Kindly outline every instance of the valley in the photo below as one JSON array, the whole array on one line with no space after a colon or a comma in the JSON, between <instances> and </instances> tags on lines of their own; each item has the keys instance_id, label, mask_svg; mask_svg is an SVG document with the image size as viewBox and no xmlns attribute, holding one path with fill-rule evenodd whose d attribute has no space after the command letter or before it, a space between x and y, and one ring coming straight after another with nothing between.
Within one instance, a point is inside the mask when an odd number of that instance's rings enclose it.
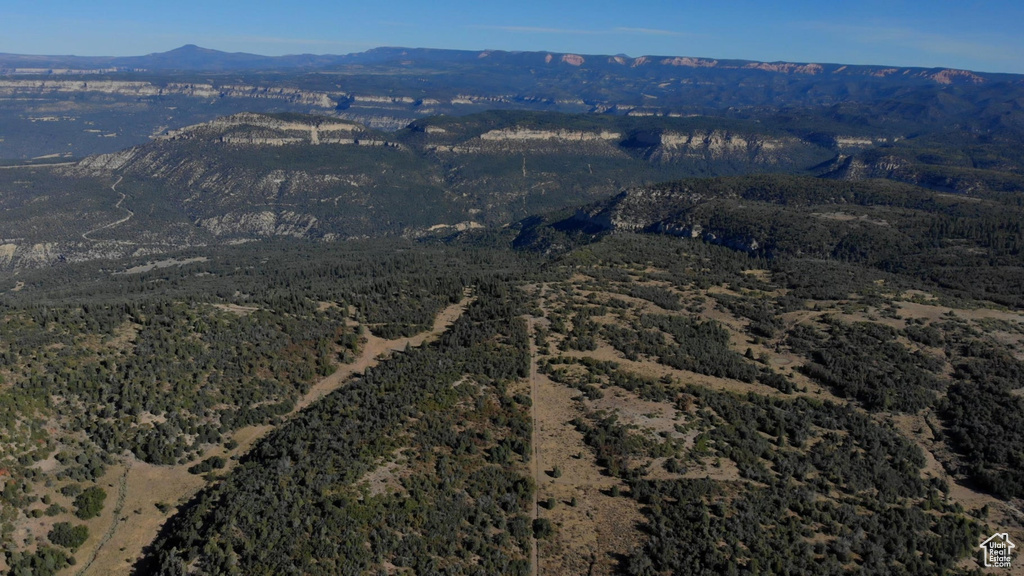
<instances>
[{"instance_id":1,"label":"valley","mask_svg":"<svg viewBox=\"0 0 1024 576\"><path fill-rule=\"evenodd\" d=\"M141 147L87 158L72 166L26 166L0 173L5 213L0 219L8 233L6 268L18 268L89 259L159 253L177 249L284 236L325 241L382 236L420 237L455 232L460 228L501 225L546 210L559 209L615 193L623 187L700 173L729 174L751 171L800 171L832 157L827 149L743 121L711 130L708 121L678 119L662 122L616 118L606 119L544 114L495 113L456 119L431 118L390 134L322 117L241 114L180 130ZM42 183L58 192L41 199L35 191ZM641 146L630 139L648 138Z\"/></svg>"},{"instance_id":2,"label":"valley","mask_svg":"<svg viewBox=\"0 0 1024 576\"><path fill-rule=\"evenodd\" d=\"M0 56L0 551L0 574L22 575L263 574L659 575L666 574L983 574L979 544L994 533L1024 541L1024 138L1020 76L953 70L692 58L386 48L336 57L229 54L192 47L131 59Z\"/></svg>"}]
</instances>

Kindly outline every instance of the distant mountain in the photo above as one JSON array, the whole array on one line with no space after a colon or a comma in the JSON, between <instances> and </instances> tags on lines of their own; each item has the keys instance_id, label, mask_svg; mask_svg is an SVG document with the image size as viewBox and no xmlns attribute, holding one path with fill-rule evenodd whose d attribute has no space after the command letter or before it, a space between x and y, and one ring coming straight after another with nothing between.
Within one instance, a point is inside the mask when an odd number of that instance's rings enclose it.
<instances>
[{"instance_id":1,"label":"distant mountain","mask_svg":"<svg viewBox=\"0 0 1024 576\"><path fill-rule=\"evenodd\" d=\"M476 67L501 67L505 66L555 68L613 72L618 75L648 76L652 74L673 74L682 69L713 71L727 70L825 78L852 77L880 78L895 84L919 82L932 82L940 84L979 84L996 81L1024 81L1024 76L1011 74L976 72L943 68L897 67L881 65L853 65L822 63L767 62L750 60L706 58L702 57L646 55L634 58L622 55L589 55L540 51L513 52L498 50L472 51L381 47L349 55L348 62L362 64L383 64L413 66L472 63Z\"/></svg>"},{"instance_id":2,"label":"distant mountain","mask_svg":"<svg viewBox=\"0 0 1024 576\"><path fill-rule=\"evenodd\" d=\"M126 68L143 68L153 70L230 70L264 68L274 66L275 58L245 53L230 53L198 47L190 44L176 49L161 53L155 53L143 56L116 59L116 66Z\"/></svg>"},{"instance_id":3,"label":"distant mountain","mask_svg":"<svg viewBox=\"0 0 1024 576\"><path fill-rule=\"evenodd\" d=\"M54 155L76 157L114 151L142 143L163 132L241 112L292 112L328 115L393 132L417 119L437 115L460 116L494 110L524 110L628 116L714 116L770 122L806 135L906 138L939 131L1018 136L1024 132L1024 76L958 70L809 63L766 62L667 56L637 57L561 53L382 48L341 56L298 55L277 57L215 51L189 45L167 52L134 57L0 56L0 158L25 159Z\"/></svg>"},{"instance_id":4,"label":"distant mountain","mask_svg":"<svg viewBox=\"0 0 1024 576\"><path fill-rule=\"evenodd\" d=\"M232 53L209 49L190 44L169 51L139 56L118 57L44 56L30 55L0 54L0 74L26 74L37 73L60 74L73 74L77 72L152 71L214 71L297 68L330 66L346 60L347 56L330 56L302 55L275 57L244 53Z\"/></svg>"},{"instance_id":5,"label":"distant mountain","mask_svg":"<svg viewBox=\"0 0 1024 576\"><path fill-rule=\"evenodd\" d=\"M622 55L590 55L541 51L459 50L394 47L382 47L345 55L320 55L304 54L273 57L247 53L229 53L189 44L166 52L138 56L122 57L35 56L0 53L0 73L12 74L24 69L88 70L110 68L125 70L174 71L217 71L312 69L353 66L377 66L426 67L471 65L475 68L524 67L610 72L622 75L641 77L657 74L673 74L682 69L713 71L727 70L825 78L854 77L883 79L894 84L926 82L969 85L1003 81L1024 82L1024 75L977 72L944 68L898 67L879 65L852 65L806 62L774 62L682 56L647 55L634 58Z\"/></svg>"}]
</instances>

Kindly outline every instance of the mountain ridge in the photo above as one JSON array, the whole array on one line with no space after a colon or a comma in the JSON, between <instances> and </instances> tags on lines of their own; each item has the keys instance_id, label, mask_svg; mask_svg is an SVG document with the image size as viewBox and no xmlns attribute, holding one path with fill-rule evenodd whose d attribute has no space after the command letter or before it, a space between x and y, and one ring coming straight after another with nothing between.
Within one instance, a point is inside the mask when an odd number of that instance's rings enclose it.
<instances>
[{"instance_id":1,"label":"mountain ridge","mask_svg":"<svg viewBox=\"0 0 1024 576\"><path fill-rule=\"evenodd\" d=\"M80 157L110 152L144 142L161 133L240 112L290 112L328 115L392 132L418 119L438 115L461 116L493 110L519 110L623 116L710 116L783 123L802 132L899 137L934 131L959 131L976 135L1024 132L1024 75L977 73L947 68L914 68L736 60L673 56L632 57L544 52L471 51L385 47L342 56L301 55L277 57L215 51L192 45L166 52L127 58L42 57L0 56L0 158L27 160L44 156Z\"/></svg>"},{"instance_id":2,"label":"mountain ridge","mask_svg":"<svg viewBox=\"0 0 1024 576\"><path fill-rule=\"evenodd\" d=\"M498 226L534 213L595 200L634 185L694 175L723 175L756 172L802 172L833 157L833 151L780 130L751 121L582 115L518 112L494 112L470 116L427 118L391 134L327 116L275 115L244 113L163 133L148 143L61 166L25 166L0 172L0 183L9 193L0 203L7 211L1 219L6 230L0 267L19 267L148 251L285 236L321 241L388 236L418 237L483 226ZM41 185L52 192L42 198L36 192Z\"/></svg>"},{"instance_id":3,"label":"mountain ridge","mask_svg":"<svg viewBox=\"0 0 1024 576\"><path fill-rule=\"evenodd\" d=\"M134 56L27 55L0 52L0 75L22 74L123 72L144 69L150 71L184 70L199 71L249 70L267 68L300 68L313 69L349 65L371 65L401 61L411 64L422 63L461 63L499 60L504 64L539 65L562 65L585 69L593 69L611 66L634 68L660 66L664 67L729 70L758 70L772 73L814 75L835 74L858 76L922 79L940 84L972 84L1009 80L1024 84L1024 75L998 72L985 72L946 67L931 67L878 64L852 64L819 62L773 61L651 54L633 57L623 55L590 54L550 51L469 50L383 46L346 54L291 54L279 56L269 56L245 52L229 52L188 44L166 51Z\"/></svg>"},{"instance_id":4,"label":"mountain ridge","mask_svg":"<svg viewBox=\"0 0 1024 576\"><path fill-rule=\"evenodd\" d=\"M681 178L781 173L820 177L797 185L846 190L858 181L880 178L980 198L1014 194L1024 188L1024 175L1018 167L1021 154L1010 139L952 140L948 133L907 139L880 133L807 133L782 123L719 117L678 118L518 111L493 111L474 115L426 117L390 133L329 115L240 113L159 133L146 143L64 164L27 164L0 171L5 238L0 244L0 267L11 269L74 261L285 236L321 241L394 236L417 238L484 226L500 226L533 215L577 206L640 187ZM712 231L711 222L686 221L669 214L625 228L693 234L693 224ZM609 218L589 219L588 226L611 227Z\"/></svg>"}]
</instances>

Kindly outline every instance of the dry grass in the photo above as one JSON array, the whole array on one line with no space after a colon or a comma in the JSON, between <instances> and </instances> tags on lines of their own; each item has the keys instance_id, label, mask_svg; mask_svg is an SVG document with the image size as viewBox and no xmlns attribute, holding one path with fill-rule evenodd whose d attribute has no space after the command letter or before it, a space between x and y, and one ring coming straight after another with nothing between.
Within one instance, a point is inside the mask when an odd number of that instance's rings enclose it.
<instances>
[{"instance_id":1,"label":"dry grass","mask_svg":"<svg viewBox=\"0 0 1024 576\"><path fill-rule=\"evenodd\" d=\"M688 418L669 403L647 401L619 388L606 388L604 397L595 401L582 400L580 392L535 373L537 351L533 350L534 367L529 385L533 401L534 433L530 475L536 480L539 502L555 499L554 509L536 508L536 516L550 519L557 530L551 539L540 543L536 564L542 574L615 574L620 560L644 542L640 504L625 496L611 497L612 486L625 491L625 484L603 471L571 421L589 411L602 410L617 414L621 423L636 426L650 437L686 438L691 444L697 431L683 435L675 429ZM161 467L134 461L126 477L126 498L119 518L112 517L118 486L126 467L112 467L99 482L109 493L103 516L89 521L90 538L76 555L79 565L65 572L76 575L95 552L97 556L84 575L127 574L168 517L155 508L159 501L175 506L186 501L206 484L204 478L187 473L189 465ZM1024 506L999 500L956 482L941 465L955 458L941 436L936 437L922 415L891 416L896 429L919 445L927 456L923 476L942 478L950 485L950 497L969 511L988 505L990 530L1009 531L1016 542L1024 542ZM437 337L460 316L469 302L468 298L438 314L432 329L411 338L386 340L367 334L356 362L338 367L336 372L316 383L297 403L292 416L345 384L353 375L373 366L392 351L420 345ZM756 356L765 356L769 365L790 378L808 395L841 403L847 403L794 369L807 360L770 341L755 341L746 334L747 321L708 302L699 316L719 322L730 332L730 348L742 354L749 347ZM595 351L567 351L564 356L617 362L622 370L653 379L668 377L677 384L691 384L721 391L779 396L781 392L767 386L702 375L661 365L654 360L630 361L604 342ZM815 322L827 312L848 322L872 321L903 329L907 319L939 320L952 310L923 293L910 295L916 300L896 302L901 318L887 318L872 309L844 313L834 308L857 302L820 302L821 310L802 310L782 315L786 326ZM649 479L707 478L725 482L744 482L731 459L711 457L680 475L666 472L661 458L651 461ZM408 471L400 452L363 478L371 494L398 491L400 477ZM229 452L222 446L211 447L205 455L229 458L227 471L273 426L249 426L231 434L238 446ZM41 542L54 522L65 520L80 523L68 513L54 518L31 519L19 523L15 541L33 538ZM956 315L975 324L994 319L1024 327L1024 315L993 309L953 310ZM592 292L600 302L612 297L630 303L627 318L646 313L689 315L665 310L648 301L613 292ZM986 334L1005 344L1024 348L1024 330L986 330ZM118 333L114 346L128 345L134 336L131 326ZM71 509L70 500L58 494L55 488L48 490L53 500ZM251 314L253 307L217 306L235 314ZM621 323L616 311L595 319L602 323ZM590 291L574 289L571 299L581 305ZM746 273L768 281L768 272L755 269ZM695 296L659 282L648 282L690 297ZM707 292L741 295L727 288L714 287ZM1024 574L1024 561L1019 561L1009 574ZM534 294L546 294L547 285L529 287ZM547 324L546 318L530 318L531 327ZM97 551L97 546L113 526L112 537ZM560 336L552 333L549 338L553 350ZM557 479L550 473L556 465L562 473ZM920 347L901 338L912 350ZM573 281L591 280L578 274Z\"/></svg>"},{"instance_id":2,"label":"dry grass","mask_svg":"<svg viewBox=\"0 0 1024 576\"><path fill-rule=\"evenodd\" d=\"M576 575L580 574L603 575L617 574L619 559L641 543L641 534L637 527L644 519L636 502L623 496L611 497L612 486L625 487L620 480L604 473L597 465L593 452L585 445L582 434L569 422L583 415L583 404L576 401L580 392L554 382L536 370L538 352L531 342L532 361L530 383L532 402L534 454L530 464L531 474L537 483L534 516L549 519L555 527L554 535L534 550L532 574ZM557 504L551 509L537 507L536 500L545 501L552 497ZM532 328L546 320L532 317L529 321ZM562 474L556 479L553 472L556 465ZM577 505L569 506L574 497ZM545 286L538 289L543 294Z\"/></svg>"},{"instance_id":3,"label":"dry grass","mask_svg":"<svg viewBox=\"0 0 1024 576\"><path fill-rule=\"evenodd\" d=\"M543 570L563 574L586 573L593 568L587 561L603 555L587 556L587 546L594 546L600 512L589 509L589 505L615 506L614 500L599 491L602 482L607 486L613 479L601 476L579 434L559 426L580 405L617 413L622 424L633 425L651 434L674 435L679 416L672 407L644 401L623 390L606 388L604 398L594 402L571 402L579 393L540 377L538 401L555 403L538 411L542 420L541 453L550 452L549 458L563 459L566 452L579 451L584 458L561 461L562 477L556 481L546 477L541 484L541 500L553 495L560 501L553 512L543 512L559 525L558 537L543 549ZM899 318L884 315L883 310L861 305L857 300L817 302L816 310L801 310L782 315L787 328L800 323L816 323L824 313L848 322L873 322L903 330L913 318L936 322L952 312L1024 360L1024 315L1003 310L982 308L965 310L939 305L938 300L926 293L903 294L914 301L894 300ZM902 435L919 445L927 456L922 476L945 479L950 488L950 498L968 511L989 507L987 532L1008 531L1016 542L1024 542L1024 505L1016 501L1005 502L972 489L947 473L941 462L955 462L956 457L943 440L944 434L934 435L923 415L899 415L890 418ZM794 369L808 361L779 344L779 339L757 341L746 334L747 320L715 306L710 300L699 315L718 322L730 332L730 348L742 354L749 347L756 356L765 358L770 366L793 380L805 394L843 404L848 404ZM767 387L676 370L649 360L631 361L603 342L593 351L567 351L565 356L618 362L620 369L650 378L671 377L675 382L693 384L716 390L777 396L781 393ZM663 458L650 461L650 479L706 478L726 482L744 482L735 464L727 458L706 457L700 465L689 464L686 474L670 474L663 469ZM572 300L581 305L588 294L595 294L599 303L610 297L629 302L632 308L595 318L600 323L621 324L620 313L628 319L646 313L690 314L665 311L647 301L615 293L577 290ZM900 336L897 340L911 351L920 350L942 358L941 350L920 345ZM706 292L741 295L728 288L714 287ZM575 495L581 505L575 509L562 504ZM1024 561L1020 561L1009 574L1024 574ZM643 540L633 522L633 543ZM972 558L962 564L970 569L978 566ZM764 271L751 271L752 275L765 279ZM550 340L556 344L560 337L552 333ZM1012 393L1024 396L1024 386ZM932 426L942 427L932 415ZM695 295L683 292L684 300Z\"/></svg>"},{"instance_id":4,"label":"dry grass","mask_svg":"<svg viewBox=\"0 0 1024 576\"><path fill-rule=\"evenodd\" d=\"M617 414L620 423L629 426L636 426L646 432L651 438L662 437L680 438L684 436L675 430L675 425L682 422L682 414L671 405L667 403L644 400L632 392L622 389L613 387L605 390L604 397L593 401L583 401L590 411L602 410Z\"/></svg>"},{"instance_id":5,"label":"dry grass","mask_svg":"<svg viewBox=\"0 0 1024 576\"><path fill-rule=\"evenodd\" d=\"M922 475L926 478L939 478L945 480L949 487L949 498L958 503L967 511L975 511L987 506L989 510L984 538L995 532L1008 532L1013 542L1024 542L1024 516L1019 501L1004 501L989 495L974 490L947 472L941 461L952 462L954 457L951 450L941 436L936 437L932 430L932 426L941 429L941 425L934 416L930 416L931 427L923 414L887 416L903 436L914 441L923 451L926 461ZM1019 575L1024 574L1024 565L1019 554L1015 558L1013 569L1001 573ZM968 559L963 565L970 568L978 567L972 559Z\"/></svg>"},{"instance_id":6,"label":"dry grass","mask_svg":"<svg viewBox=\"0 0 1024 576\"><path fill-rule=\"evenodd\" d=\"M637 503L625 496L613 497L609 493L613 485L625 490L625 485L618 479L604 473L597 465L593 453L570 421L584 413L574 399L580 392L553 382L543 375L538 375L534 403L537 408L537 464L541 471L537 497L543 502L553 497L556 502L554 509L540 508L539 517L550 519L556 528L556 534L539 548L539 573L565 575L588 574L601 575L617 573L618 559L640 545L643 536L637 527L645 521ZM556 465L561 471L561 476L555 479L551 473ZM575 497L578 505L574 507L568 504Z\"/></svg>"},{"instance_id":7,"label":"dry grass","mask_svg":"<svg viewBox=\"0 0 1024 576\"><path fill-rule=\"evenodd\" d=\"M741 393L754 392L766 395L777 395L782 394L773 388L757 383L747 383L735 380L704 375L677 369L658 363L654 360L636 361L626 359L616 350L610 346L602 344L595 351L565 351L563 356L576 358L589 357L597 360L617 362L621 369L644 377L659 379L664 376L668 376L676 383L702 386L716 390Z\"/></svg>"},{"instance_id":8,"label":"dry grass","mask_svg":"<svg viewBox=\"0 0 1024 576\"><path fill-rule=\"evenodd\" d=\"M683 476L684 478L697 479L708 479L717 481L732 482L743 482L752 483L748 480L742 479L738 468L734 462L727 458L723 458L711 457L702 462L700 466L690 467Z\"/></svg>"},{"instance_id":9,"label":"dry grass","mask_svg":"<svg viewBox=\"0 0 1024 576\"><path fill-rule=\"evenodd\" d=\"M82 576L99 576L121 574L130 574L132 566L142 556L143 548L149 544L173 510L165 515L156 508L157 503L166 503L172 506L181 505L206 484L202 477L187 473L187 466L159 466L136 461L132 465L127 477L126 498L113 535L98 552L95 559ZM108 488L107 508L112 508L117 492ZM97 529L95 533L90 526L90 540L101 537L106 530ZM90 556L78 554L79 571ZM107 526L116 520L107 518Z\"/></svg>"},{"instance_id":10,"label":"dry grass","mask_svg":"<svg viewBox=\"0 0 1024 576\"><path fill-rule=\"evenodd\" d=\"M397 492L405 492L400 480L409 474L410 470L403 463L398 460L393 460L385 463L379 466L374 470L362 477L359 483L367 485L368 493L372 496L387 494L393 494Z\"/></svg>"},{"instance_id":11,"label":"dry grass","mask_svg":"<svg viewBox=\"0 0 1024 576\"><path fill-rule=\"evenodd\" d=\"M65 507L68 512L52 517L26 518L18 522L14 535L14 541L20 544L31 538L38 543L48 542L47 534L55 523L65 521L77 525L84 524L89 529L89 539L73 554L77 564L64 570L64 574L76 574L83 569L98 548L107 538L108 532L119 530L124 508L115 517L120 487L128 466L121 465L109 467L104 475L96 480L96 485L104 489L107 495L102 512L98 517L83 521L74 516L73 498L65 497L59 493L59 488L68 483L62 483L49 488L44 488L38 491L39 497L48 496L52 501ZM30 551L36 550L34 545L24 547L23 550ZM104 574L107 572L93 572L91 568L89 574ZM104 546L101 550L107 549L109 544ZM41 503L39 507L46 508Z\"/></svg>"}]
</instances>

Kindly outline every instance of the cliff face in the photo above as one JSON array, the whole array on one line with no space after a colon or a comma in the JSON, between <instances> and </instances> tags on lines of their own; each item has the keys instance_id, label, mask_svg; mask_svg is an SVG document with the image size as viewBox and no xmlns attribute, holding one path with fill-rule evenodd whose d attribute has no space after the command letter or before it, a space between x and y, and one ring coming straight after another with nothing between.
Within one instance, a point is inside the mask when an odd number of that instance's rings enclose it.
<instances>
[{"instance_id":1,"label":"cliff face","mask_svg":"<svg viewBox=\"0 0 1024 576\"><path fill-rule=\"evenodd\" d=\"M521 128L491 130L479 136L480 140L491 141L540 141L549 140L575 142L606 140L612 141L622 139L622 133L606 131L593 132L566 130L541 130Z\"/></svg>"},{"instance_id":2,"label":"cliff face","mask_svg":"<svg viewBox=\"0 0 1024 576\"><path fill-rule=\"evenodd\" d=\"M640 131L627 135L620 131L603 130L599 131L545 130L520 128L506 129L492 130L480 135L479 140L487 142L503 142L512 145L525 142L531 145L539 143L564 143L604 142L628 148L648 148L647 157L655 161L667 163L686 158L704 158L714 160L747 160L761 164L772 164L784 161L784 153L804 144L797 137L775 137L756 134L733 133L727 130L695 130L688 132L648 132Z\"/></svg>"},{"instance_id":3,"label":"cliff face","mask_svg":"<svg viewBox=\"0 0 1024 576\"><path fill-rule=\"evenodd\" d=\"M774 137L752 134L740 134L722 130L699 130L689 133L666 132L659 136L659 145L651 154L652 158L662 162L672 161L681 157L706 157L713 160L744 159L756 164L770 165L784 162L786 153L804 144L798 138L792 137Z\"/></svg>"},{"instance_id":4,"label":"cliff face","mask_svg":"<svg viewBox=\"0 0 1024 576\"><path fill-rule=\"evenodd\" d=\"M339 136L351 137L355 133L366 132L366 127L360 124L323 118L300 121L287 120L272 116L250 113L241 113L207 122L169 131L157 137L157 140L206 140L223 143L265 145L303 144L318 145L323 141L331 142ZM266 135L262 140L260 134Z\"/></svg>"},{"instance_id":5,"label":"cliff face","mask_svg":"<svg viewBox=\"0 0 1024 576\"><path fill-rule=\"evenodd\" d=\"M684 190L666 190L654 188L633 188L622 193L607 202L577 212L573 219L592 227L607 230L617 230L634 232L645 231L678 231L678 235L693 236L693 231L697 230L698 236L704 228L699 224L686 221L688 211L699 204L704 198L700 195Z\"/></svg>"},{"instance_id":6,"label":"cliff face","mask_svg":"<svg viewBox=\"0 0 1024 576\"><path fill-rule=\"evenodd\" d=\"M344 167L321 166L307 161L304 169L280 160L267 164L246 161L245 150L251 150L257 158L262 155L275 156L274 148L286 148L288 154L302 154L317 147L331 146L336 155L345 156L336 146L369 147L400 147L393 142L359 124L318 117L306 117L300 120L250 113L244 113L168 132L158 137L150 144L115 153L90 157L67 169L64 173L97 176L116 174L157 180L177 191L185 192L184 201L195 202L223 201L227 198L245 198L262 203L280 201L284 197L306 202L328 189L347 183L356 187L367 180L356 174L344 172ZM219 236L224 234L233 221L241 231L251 230L260 235L275 233L300 236L315 228L314 224L286 227L268 226L265 212L254 212L253 218L211 218L209 228Z\"/></svg>"},{"instance_id":7,"label":"cliff face","mask_svg":"<svg viewBox=\"0 0 1024 576\"><path fill-rule=\"evenodd\" d=\"M215 85L202 83L170 83L159 85L144 81L88 80L38 80L21 79L17 80L0 80L0 97L11 97L31 95L74 94L95 93L134 97L153 97L177 95L200 99L221 98L235 98L276 100L315 108L332 109L337 106L338 100L348 96L342 92L333 94L275 86L237 85Z\"/></svg>"},{"instance_id":8,"label":"cliff face","mask_svg":"<svg viewBox=\"0 0 1024 576\"><path fill-rule=\"evenodd\" d=\"M833 151L789 135L760 130L756 123L732 122L727 128L707 129L705 120L661 119L513 113L427 119L395 133L379 132L359 124L325 116L241 113L158 134L150 143L48 169L63 190L90 189L54 202L50 220L25 204L0 217L20 240L5 243L3 267L22 266L158 251L201 244L245 241L275 236L319 240L396 235L442 234L488 225L499 225L536 213L594 201L645 182L671 180L685 176L804 170L832 156ZM632 190L616 211L590 216L609 228L646 229L661 222L647 207L654 193ZM694 234L688 222L668 222L667 233ZM53 229L57 236L34 236L38 229ZM61 210L74 210L78 216L61 215Z\"/></svg>"},{"instance_id":9,"label":"cliff face","mask_svg":"<svg viewBox=\"0 0 1024 576\"><path fill-rule=\"evenodd\" d=\"M200 156L180 157L189 145L221 147L230 152L241 148L298 147L333 145L350 145L356 147L382 147L430 153L481 156L519 154L525 157L553 154L562 157L614 157L626 160L642 159L643 164L662 166L713 162L730 163L736 166L789 168L802 166L802 157L810 153L820 162L832 153L816 144L791 136L743 130L686 128L687 121L674 119L664 130L633 129L632 125L639 121L611 118L585 128L536 127L536 119L545 119L540 123L575 122L572 116L525 116L508 115L497 120L472 116L450 122L446 125L410 125L407 129L391 135L373 130L361 124L324 117L279 116L248 113L240 113L208 122L168 131L156 136L152 144L87 158L66 172L95 174L123 170L133 174L157 176L191 184L203 177L198 171L211 159ZM496 122L505 126L493 127Z\"/></svg>"},{"instance_id":10,"label":"cliff face","mask_svg":"<svg viewBox=\"0 0 1024 576\"><path fill-rule=\"evenodd\" d=\"M259 237L280 236L288 236L298 238L306 237L317 225L317 219L311 215L298 213L286 210L279 213L268 211L242 213L236 212L230 212L220 216L197 220L196 224L218 237L243 235Z\"/></svg>"},{"instance_id":11,"label":"cliff face","mask_svg":"<svg viewBox=\"0 0 1024 576\"><path fill-rule=\"evenodd\" d=\"M578 228L592 233L600 231L644 232L696 239L744 252L755 252L763 248L764 240L743 232L716 226L706 220L701 208L709 202L726 201L735 201L738 196L734 194L716 194L713 198L701 192L684 189L641 188L628 190L607 201L576 212L562 227Z\"/></svg>"},{"instance_id":12,"label":"cliff face","mask_svg":"<svg viewBox=\"0 0 1024 576\"><path fill-rule=\"evenodd\" d=\"M873 179L885 179L912 184L932 189L965 194L975 194L993 191L1016 192L1024 188L1024 178L1019 173L1019 169L1015 167L1000 171L938 163L928 163L909 157L906 152L885 154L873 153L840 156L825 177L849 181L861 181Z\"/></svg>"}]
</instances>

